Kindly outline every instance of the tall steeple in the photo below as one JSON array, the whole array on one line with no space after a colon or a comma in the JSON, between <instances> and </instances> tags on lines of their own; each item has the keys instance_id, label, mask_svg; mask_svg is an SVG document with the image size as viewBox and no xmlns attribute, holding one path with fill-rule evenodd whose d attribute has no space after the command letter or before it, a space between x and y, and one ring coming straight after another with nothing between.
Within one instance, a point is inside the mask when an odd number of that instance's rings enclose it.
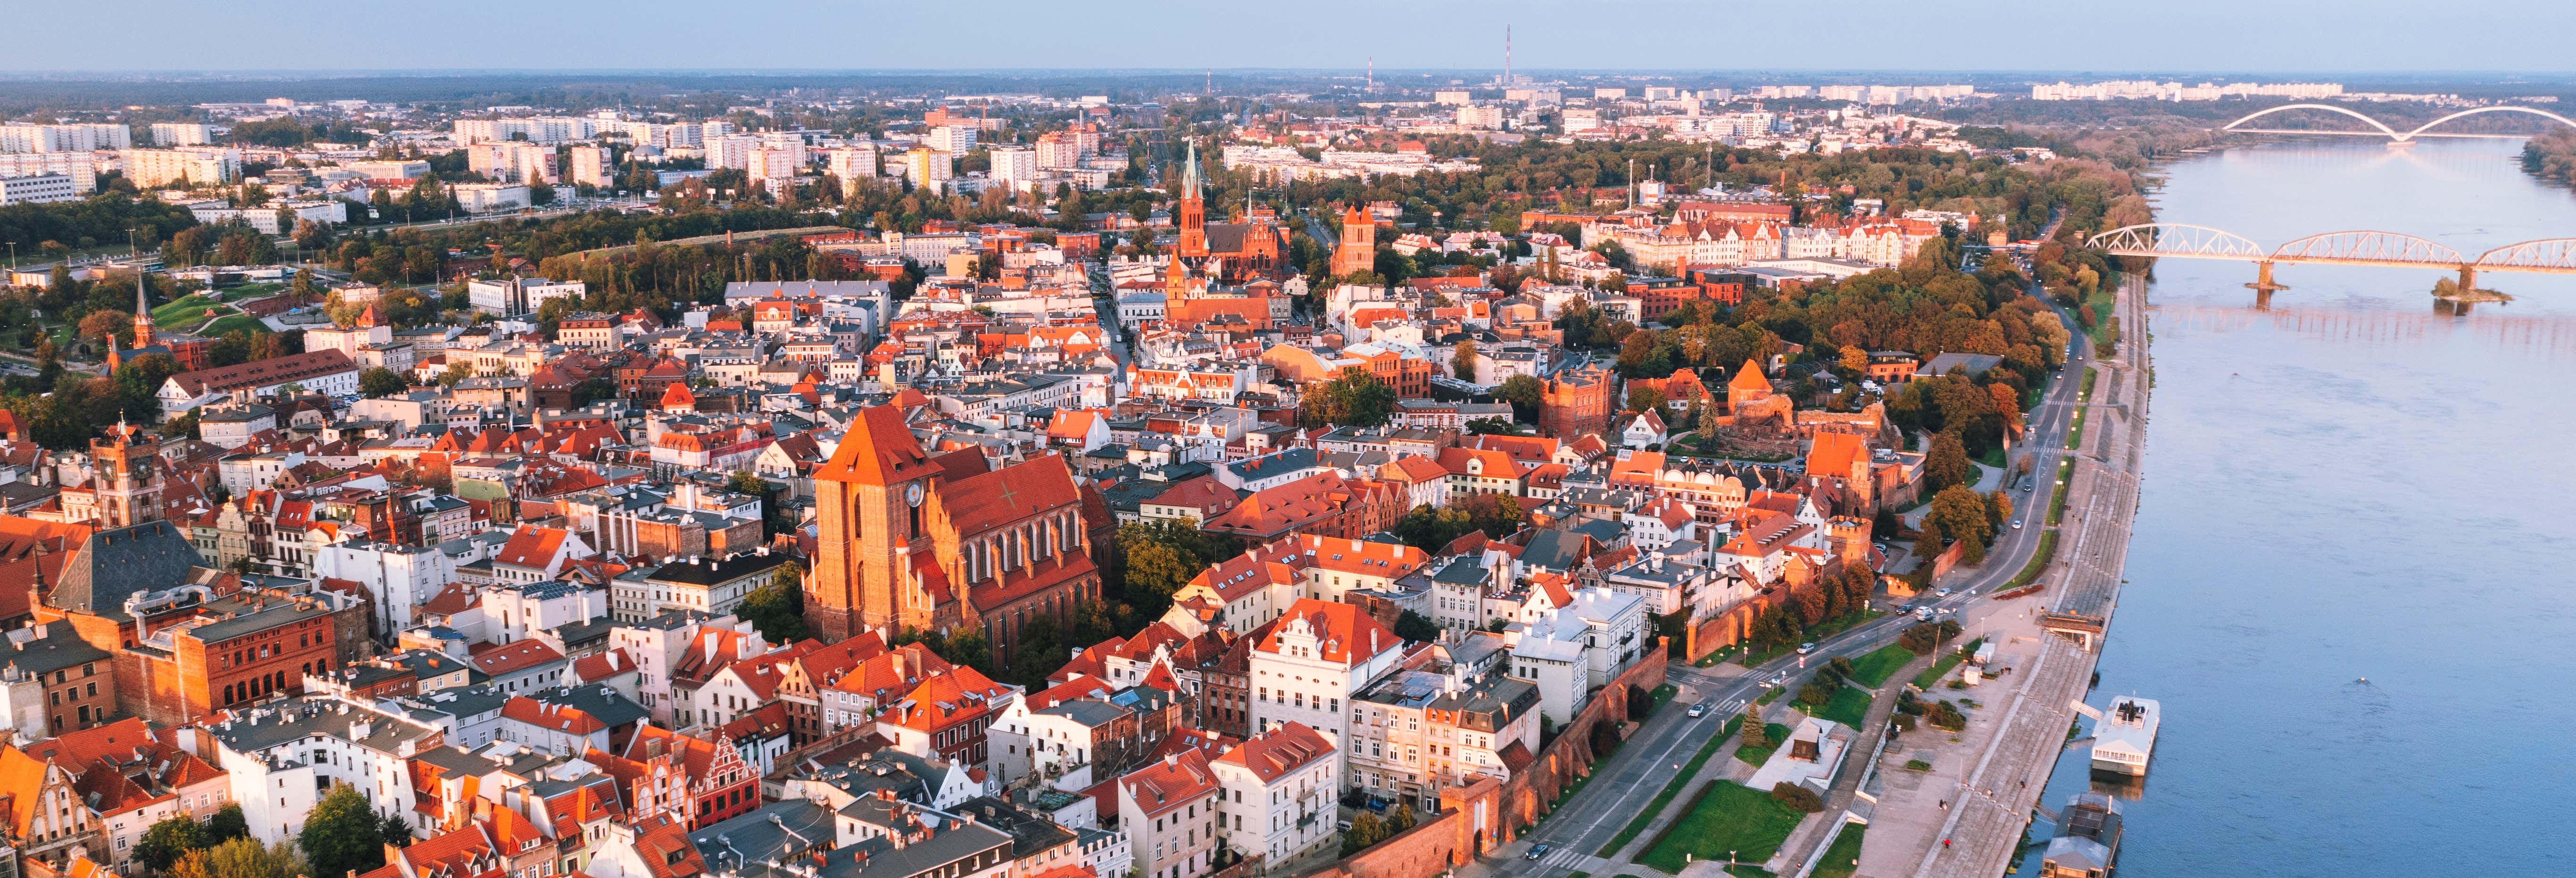
<instances>
[{"instance_id":1,"label":"tall steeple","mask_svg":"<svg viewBox=\"0 0 2576 878\"><path fill-rule=\"evenodd\" d=\"M148 303L146 274L143 270L138 259L136 302L133 325L133 347L137 349L147 348L154 344L153 335L154 328Z\"/></svg>"},{"instance_id":2,"label":"tall steeple","mask_svg":"<svg viewBox=\"0 0 2576 878\"><path fill-rule=\"evenodd\" d=\"M1200 172L1193 138L1188 144L1187 149L1183 185L1183 199L1196 200L1201 198L1202 192Z\"/></svg>"},{"instance_id":3,"label":"tall steeple","mask_svg":"<svg viewBox=\"0 0 2576 878\"><path fill-rule=\"evenodd\" d=\"M1174 218L1178 236L1174 252L1176 260L1188 260L1194 265L1209 256L1205 227L1205 209L1200 172L1193 139L1188 145L1179 199Z\"/></svg>"}]
</instances>

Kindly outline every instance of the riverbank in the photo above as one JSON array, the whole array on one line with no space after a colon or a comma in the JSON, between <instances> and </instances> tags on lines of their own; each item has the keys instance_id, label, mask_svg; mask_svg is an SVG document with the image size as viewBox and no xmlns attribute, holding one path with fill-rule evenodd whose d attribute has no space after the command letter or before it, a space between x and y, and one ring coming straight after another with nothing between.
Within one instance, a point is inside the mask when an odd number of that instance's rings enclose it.
<instances>
[{"instance_id":1,"label":"riverbank","mask_svg":"<svg viewBox=\"0 0 2576 878\"><path fill-rule=\"evenodd\" d=\"M2017 599L1985 602L1962 623L1997 643L1996 678L1968 691L1935 687L1926 698L1971 702L1969 726L1954 735L1918 731L1888 749L1878 768L1890 780L1872 793L1878 801L1860 857L1859 874L1984 877L2000 874L2021 850L2022 836L2075 719L2073 706L2089 689L2101 636L2116 605L2137 500L2148 396L2152 382L2143 281L2130 276L2120 285L2115 309L2128 327L2111 357L2086 360L2093 392L2070 405L2086 412L2087 428L2064 455L2075 464L2065 487L2066 511L2038 592ZM1905 770L1917 761L1930 769Z\"/></svg>"}]
</instances>

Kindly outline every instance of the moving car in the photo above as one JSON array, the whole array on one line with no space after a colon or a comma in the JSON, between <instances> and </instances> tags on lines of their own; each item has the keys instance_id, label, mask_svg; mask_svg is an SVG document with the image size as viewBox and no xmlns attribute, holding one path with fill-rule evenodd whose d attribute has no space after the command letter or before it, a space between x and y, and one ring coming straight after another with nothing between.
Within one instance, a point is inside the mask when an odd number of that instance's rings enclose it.
<instances>
[{"instance_id":1,"label":"moving car","mask_svg":"<svg viewBox=\"0 0 2576 878\"><path fill-rule=\"evenodd\" d=\"M1936 596L1941 597L1948 597L1951 593L1951 589L1947 588L1941 588L1936 591Z\"/></svg>"},{"instance_id":2,"label":"moving car","mask_svg":"<svg viewBox=\"0 0 2576 878\"><path fill-rule=\"evenodd\" d=\"M1525 855L1525 859L1530 860L1537 860L1544 856L1551 848L1546 844L1539 844L1532 847Z\"/></svg>"},{"instance_id":3,"label":"moving car","mask_svg":"<svg viewBox=\"0 0 2576 878\"><path fill-rule=\"evenodd\" d=\"M1801 644L1797 651L1801 655L1809 654L1817 645L1813 642L1807 642Z\"/></svg>"},{"instance_id":4,"label":"moving car","mask_svg":"<svg viewBox=\"0 0 2576 878\"><path fill-rule=\"evenodd\" d=\"M1933 610L1928 607L1917 609L1914 614L1918 620L1927 621L1933 619Z\"/></svg>"},{"instance_id":5,"label":"moving car","mask_svg":"<svg viewBox=\"0 0 2576 878\"><path fill-rule=\"evenodd\" d=\"M1692 705L1687 712L1687 716L1691 718L1698 718L1704 716L1708 710L1708 705L1704 702Z\"/></svg>"}]
</instances>

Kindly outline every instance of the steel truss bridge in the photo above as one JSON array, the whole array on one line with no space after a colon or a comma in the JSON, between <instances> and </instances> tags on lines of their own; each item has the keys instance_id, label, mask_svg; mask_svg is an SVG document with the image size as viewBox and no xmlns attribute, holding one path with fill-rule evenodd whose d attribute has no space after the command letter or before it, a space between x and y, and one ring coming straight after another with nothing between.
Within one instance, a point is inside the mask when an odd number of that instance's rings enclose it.
<instances>
[{"instance_id":1,"label":"steel truss bridge","mask_svg":"<svg viewBox=\"0 0 2576 878\"><path fill-rule=\"evenodd\" d=\"M2458 272L2460 291L2472 292L2479 272L2510 272L2576 274L2576 238L2543 239L2504 245L2471 257L2444 244L2414 236L2382 231L2341 231L2303 237L2268 249L2242 236L2209 227L2177 223L2154 223L2128 226L2095 234L2088 239L2087 246L2107 254L2133 257L2214 259L2253 262L2258 268L2258 281L2248 285L2262 292L2285 288L2272 282L2273 265L2285 263L2432 269Z\"/></svg>"},{"instance_id":2,"label":"steel truss bridge","mask_svg":"<svg viewBox=\"0 0 2576 878\"><path fill-rule=\"evenodd\" d=\"M2492 106L2469 109L2440 117L2408 131L2401 132L2369 116L2345 107L2327 104L2301 103L2277 106L2258 111L2222 126L2219 131L2304 135L2312 134L2347 136L2386 137L2395 143L2405 143L2421 137L2521 139L2527 135L2510 134L2435 132L2428 130L2454 120L2473 115L2501 112L2522 113L2541 117L2576 128L2576 120L2540 109L2518 106ZM2321 110L2351 117L2369 125L2373 130L2346 131L2338 130L2250 128L2239 127L2260 118L2282 112L2304 109Z\"/></svg>"}]
</instances>

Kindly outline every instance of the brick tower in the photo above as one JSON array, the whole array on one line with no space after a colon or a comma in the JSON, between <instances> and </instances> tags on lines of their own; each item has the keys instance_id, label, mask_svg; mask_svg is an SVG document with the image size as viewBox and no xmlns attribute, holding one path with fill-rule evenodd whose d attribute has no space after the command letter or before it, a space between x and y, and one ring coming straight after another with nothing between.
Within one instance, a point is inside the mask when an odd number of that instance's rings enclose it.
<instances>
[{"instance_id":1,"label":"brick tower","mask_svg":"<svg viewBox=\"0 0 2576 878\"><path fill-rule=\"evenodd\" d=\"M1177 261L1185 261L1196 267L1205 261L1210 254L1206 231L1205 207L1200 173L1194 141L1189 144L1174 221L1178 234L1174 254Z\"/></svg>"},{"instance_id":2,"label":"brick tower","mask_svg":"<svg viewBox=\"0 0 2576 878\"><path fill-rule=\"evenodd\" d=\"M124 528L161 519L160 503L163 486L157 455L157 440L140 428L120 421L105 438L90 440L95 464L94 482L100 526L107 529Z\"/></svg>"},{"instance_id":3,"label":"brick tower","mask_svg":"<svg viewBox=\"0 0 2576 878\"><path fill-rule=\"evenodd\" d=\"M899 406L865 408L832 457L816 474L818 542L814 568L807 576L804 614L812 635L830 644L869 630L878 630L890 637L904 627L927 627L928 608L906 607L908 590L898 584L910 581L914 550L931 550L923 531L922 503L938 471L905 422Z\"/></svg>"},{"instance_id":4,"label":"brick tower","mask_svg":"<svg viewBox=\"0 0 2576 878\"><path fill-rule=\"evenodd\" d=\"M1330 269L1332 274L1337 277L1373 270L1376 250L1374 221L1364 208L1352 208L1343 214L1341 232L1342 238L1333 255Z\"/></svg>"}]
</instances>

